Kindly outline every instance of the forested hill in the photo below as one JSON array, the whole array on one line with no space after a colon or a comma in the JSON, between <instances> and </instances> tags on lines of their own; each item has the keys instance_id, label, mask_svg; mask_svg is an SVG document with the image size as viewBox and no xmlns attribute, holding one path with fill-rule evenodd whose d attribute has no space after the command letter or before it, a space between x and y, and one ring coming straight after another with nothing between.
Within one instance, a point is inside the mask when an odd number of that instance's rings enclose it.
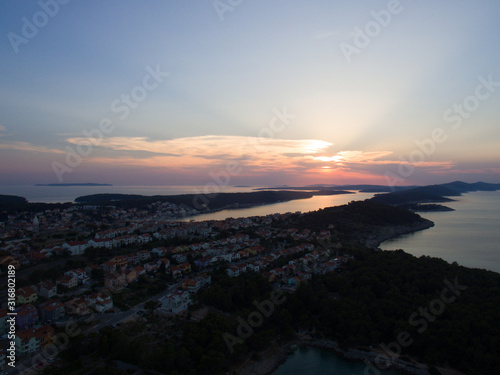
<instances>
[{"instance_id":1,"label":"forested hill","mask_svg":"<svg viewBox=\"0 0 500 375\"><path fill-rule=\"evenodd\" d=\"M309 198L315 195L326 195L347 194L350 192L338 191L317 191L313 192L297 191L256 191L258 192L240 193L193 194L173 195L160 195L150 196L119 194L98 194L79 197L74 201L77 203L102 204L111 204L122 207L140 207L157 201L173 203L182 206L199 209L206 204L206 208L211 209L218 209L236 207L241 207L282 202L297 199L304 199Z\"/></svg>"},{"instance_id":2,"label":"forested hill","mask_svg":"<svg viewBox=\"0 0 500 375\"><path fill-rule=\"evenodd\" d=\"M296 216L291 225L306 228L315 228L315 230L328 230L337 236L340 241L352 244L356 243L371 247L377 247L381 242L394 236L422 230L434 226L433 222L422 217L406 209L376 202L371 200L354 201L346 205L326 208Z\"/></svg>"}]
</instances>

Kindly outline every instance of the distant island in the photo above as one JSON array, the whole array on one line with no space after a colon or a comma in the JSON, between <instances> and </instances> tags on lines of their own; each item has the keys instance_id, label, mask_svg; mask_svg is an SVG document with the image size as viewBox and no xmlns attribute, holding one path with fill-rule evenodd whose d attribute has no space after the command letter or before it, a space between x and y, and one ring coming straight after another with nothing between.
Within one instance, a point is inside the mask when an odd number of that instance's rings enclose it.
<instances>
[{"instance_id":1,"label":"distant island","mask_svg":"<svg viewBox=\"0 0 500 375\"><path fill-rule=\"evenodd\" d=\"M394 186L394 187L382 185L369 185L365 184L353 185L339 185L317 184L311 185L294 187L286 186L282 187L278 187L256 188L253 190L284 190L282 189L291 190L322 190L320 191L329 190L327 191L336 190L347 190L358 191L362 193L385 193L401 191L412 189L419 186Z\"/></svg>"},{"instance_id":2,"label":"distant island","mask_svg":"<svg viewBox=\"0 0 500 375\"><path fill-rule=\"evenodd\" d=\"M44 186L59 187L78 186L90 187L94 186L98 187L107 186L114 186L111 184L91 183L53 183L51 184L35 184L35 186Z\"/></svg>"}]
</instances>

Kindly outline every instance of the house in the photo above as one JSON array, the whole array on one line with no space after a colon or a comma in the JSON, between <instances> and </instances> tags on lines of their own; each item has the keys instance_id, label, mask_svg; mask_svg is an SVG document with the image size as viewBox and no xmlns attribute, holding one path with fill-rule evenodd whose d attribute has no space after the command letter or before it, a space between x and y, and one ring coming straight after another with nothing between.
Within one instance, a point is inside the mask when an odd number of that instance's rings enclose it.
<instances>
[{"instance_id":1,"label":"house","mask_svg":"<svg viewBox=\"0 0 500 375\"><path fill-rule=\"evenodd\" d=\"M100 293L94 293L90 295L85 296L85 298L90 306L92 306L97 312L101 312L102 313L106 311L111 310L113 307L113 302L111 296L102 292L98 292Z\"/></svg>"},{"instance_id":2,"label":"house","mask_svg":"<svg viewBox=\"0 0 500 375\"><path fill-rule=\"evenodd\" d=\"M181 263L183 264L178 265L178 267L183 273L187 274L191 273L191 264L187 262Z\"/></svg>"},{"instance_id":3,"label":"house","mask_svg":"<svg viewBox=\"0 0 500 375\"><path fill-rule=\"evenodd\" d=\"M208 255L206 256L205 256L196 260L194 260L194 262L199 268L203 268L208 266L211 262L212 257Z\"/></svg>"},{"instance_id":4,"label":"house","mask_svg":"<svg viewBox=\"0 0 500 375\"><path fill-rule=\"evenodd\" d=\"M169 294L161 299L161 305L160 310L165 312L169 314L178 314L186 311L188 307L191 302L191 300L189 292L182 290L177 290L176 292Z\"/></svg>"},{"instance_id":5,"label":"house","mask_svg":"<svg viewBox=\"0 0 500 375\"><path fill-rule=\"evenodd\" d=\"M69 289L76 287L78 284L78 280L76 277L68 275L62 275L56 280L56 284L61 285Z\"/></svg>"},{"instance_id":6,"label":"house","mask_svg":"<svg viewBox=\"0 0 500 375\"><path fill-rule=\"evenodd\" d=\"M87 242L80 241L76 241L74 242L69 242L62 245L62 249L69 251L73 256L76 255L80 255L84 253L85 251L89 246Z\"/></svg>"},{"instance_id":7,"label":"house","mask_svg":"<svg viewBox=\"0 0 500 375\"><path fill-rule=\"evenodd\" d=\"M64 275L67 275L75 277L82 283L89 278L85 270L81 268L76 269L70 270L65 272Z\"/></svg>"},{"instance_id":8,"label":"house","mask_svg":"<svg viewBox=\"0 0 500 375\"><path fill-rule=\"evenodd\" d=\"M126 271L125 272L126 283L128 284L137 280L138 279L138 275L136 271L133 269Z\"/></svg>"},{"instance_id":9,"label":"house","mask_svg":"<svg viewBox=\"0 0 500 375\"><path fill-rule=\"evenodd\" d=\"M159 263L156 261L152 261L145 264L144 263L144 267L147 273L153 273L158 271L159 267Z\"/></svg>"},{"instance_id":10,"label":"house","mask_svg":"<svg viewBox=\"0 0 500 375\"><path fill-rule=\"evenodd\" d=\"M32 328L23 330L16 332L15 341L16 351L16 355L23 356L32 353L36 352L43 348L51 343L55 333L53 327L45 325L35 329Z\"/></svg>"},{"instance_id":11,"label":"house","mask_svg":"<svg viewBox=\"0 0 500 375\"><path fill-rule=\"evenodd\" d=\"M186 262L187 258L186 254L182 253L181 253L171 256L179 263L181 263Z\"/></svg>"},{"instance_id":12,"label":"house","mask_svg":"<svg viewBox=\"0 0 500 375\"><path fill-rule=\"evenodd\" d=\"M260 266L259 264L255 262L256 263L248 263L247 265L247 269L248 269L255 272L259 272L260 270Z\"/></svg>"},{"instance_id":13,"label":"house","mask_svg":"<svg viewBox=\"0 0 500 375\"><path fill-rule=\"evenodd\" d=\"M288 279L288 286L293 287L298 287L300 284L300 278L298 277L293 277Z\"/></svg>"},{"instance_id":14,"label":"house","mask_svg":"<svg viewBox=\"0 0 500 375\"><path fill-rule=\"evenodd\" d=\"M239 276L239 268L235 266L231 266L226 270L228 275L231 277L235 277Z\"/></svg>"},{"instance_id":15,"label":"house","mask_svg":"<svg viewBox=\"0 0 500 375\"><path fill-rule=\"evenodd\" d=\"M140 262L141 261L146 261L150 259L151 257L150 251L146 250L142 250L138 252L137 251L137 256Z\"/></svg>"},{"instance_id":16,"label":"house","mask_svg":"<svg viewBox=\"0 0 500 375\"><path fill-rule=\"evenodd\" d=\"M39 306L39 311L40 317L43 322L49 321L53 321L53 322L57 321L65 316L65 308L63 304L59 301L47 301Z\"/></svg>"},{"instance_id":17,"label":"house","mask_svg":"<svg viewBox=\"0 0 500 375\"><path fill-rule=\"evenodd\" d=\"M175 278L181 277L182 275L182 270L177 266L172 266L171 269L172 276Z\"/></svg>"},{"instance_id":18,"label":"house","mask_svg":"<svg viewBox=\"0 0 500 375\"><path fill-rule=\"evenodd\" d=\"M20 288L16 291L16 301L18 305L30 303L35 303L38 298L38 296L35 289L29 286L24 287Z\"/></svg>"},{"instance_id":19,"label":"house","mask_svg":"<svg viewBox=\"0 0 500 375\"><path fill-rule=\"evenodd\" d=\"M283 277L284 275L284 270L281 268L277 268L272 270L271 269L271 273L275 275L277 277Z\"/></svg>"},{"instance_id":20,"label":"house","mask_svg":"<svg viewBox=\"0 0 500 375\"><path fill-rule=\"evenodd\" d=\"M113 302L111 296L103 294L104 293L99 293L95 305L93 306L96 311L102 313L109 310L113 309Z\"/></svg>"},{"instance_id":21,"label":"house","mask_svg":"<svg viewBox=\"0 0 500 375\"><path fill-rule=\"evenodd\" d=\"M124 275L117 275L111 274L105 278L104 283L105 287L111 290L119 290L125 287L126 285L126 279Z\"/></svg>"},{"instance_id":22,"label":"house","mask_svg":"<svg viewBox=\"0 0 500 375\"><path fill-rule=\"evenodd\" d=\"M126 256L122 255L118 256L116 256L111 259L110 261L116 264L117 267L125 268L127 266L128 262L128 260Z\"/></svg>"},{"instance_id":23,"label":"house","mask_svg":"<svg viewBox=\"0 0 500 375\"><path fill-rule=\"evenodd\" d=\"M165 247L159 247L151 250L151 253L156 255L158 257L163 257L167 255L168 251Z\"/></svg>"},{"instance_id":24,"label":"house","mask_svg":"<svg viewBox=\"0 0 500 375\"><path fill-rule=\"evenodd\" d=\"M116 271L116 267L117 267L116 263L112 262L113 261L109 261L102 264L102 266L103 270L108 273L111 273Z\"/></svg>"},{"instance_id":25,"label":"house","mask_svg":"<svg viewBox=\"0 0 500 375\"><path fill-rule=\"evenodd\" d=\"M135 267L134 268L134 269L136 272L138 276L142 276L142 275L146 274L146 271L144 267L142 266L137 266Z\"/></svg>"},{"instance_id":26,"label":"house","mask_svg":"<svg viewBox=\"0 0 500 375\"><path fill-rule=\"evenodd\" d=\"M82 316L87 315L91 313L89 306L86 300L82 298L75 298L65 303L65 308L68 315L73 315Z\"/></svg>"},{"instance_id":27,"label":"house","mask_svg":"<svg viewBox=\"0 0 500 375\"><path fill-rule=\"evenodd\" d=\"M201 287L201 285L200 281L192 279L186 279L182 281L182 289L187 290L190 292L195 293L197 293Z\"/></svg>"},{"instance_id":28,"label":"house","mask_svg":"<svg viewBox=\"0 0 500 375\"><path fill-rule=\"evenodd\" d=\"M38 291L38 295L45 298L49 299L57 295L57 285L52 282L52 281L48 280L44 280L37 284Z\"/></svg>"},{"instance_id":29,"label":"house","mask_svg":"<svg viewBox=\"0 0 500 375\"><path fill-rule=\"evenodd\" d=\"M138 264L140 260L138 255L133 253L125 255L127 258L127 262L129 265L134 264L132 265Z\"/></svg>"},{"instance_id":30,"label":"house","mask_svg":"<svg viewBox=\"0 0 500 375\"><path fill-rule=\"evenodd\" d=\"M92 239L88 241L88 245L91 247L98 248L104 248L111 249L113 246L113 240L109 238L95 238L97 239Z\"/></svg>"},{"instance_id":31,"label":"house","mask_svg":"<svg viewBox=\"0 0 500 375\"><path fill-rule=\"evenodd\" d=\"M27 304L20 307L16 308L15 312L17 313L16 320L16 326L19 330L23 330L36 324L39 320L38 310L33 304Z\"/></svg>"}]
</instances>

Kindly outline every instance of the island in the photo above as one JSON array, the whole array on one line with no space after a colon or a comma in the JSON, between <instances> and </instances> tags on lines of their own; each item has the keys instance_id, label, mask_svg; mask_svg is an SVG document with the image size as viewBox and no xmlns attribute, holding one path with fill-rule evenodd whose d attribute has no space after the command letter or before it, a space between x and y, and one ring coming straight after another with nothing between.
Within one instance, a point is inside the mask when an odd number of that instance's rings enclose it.
<instances>
[{"instance_id":1,"label":"island","mask_svg":"<svg viewBox=\"0 0 500 375\"><path fill-rule=\"evenodd\" d=\"M59 187L68 187L72 186L89 187L94 187L113 186L112 184L96 183L52 183L48 184L35 184L35 186L40 186Z\"/></svg>"}]
</instances>

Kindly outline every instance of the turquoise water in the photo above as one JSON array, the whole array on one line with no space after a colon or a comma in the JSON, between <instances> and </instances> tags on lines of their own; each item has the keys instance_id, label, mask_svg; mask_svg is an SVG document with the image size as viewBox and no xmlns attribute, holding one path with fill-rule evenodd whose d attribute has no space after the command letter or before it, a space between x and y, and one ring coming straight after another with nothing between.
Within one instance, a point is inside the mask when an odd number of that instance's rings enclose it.
<instances>
[{"instance_id":1,"label":"turquoise water","mask_svg":"<svg viewBox=\"0 0 500 375\"><path fill-rule=\"evenodd\" d=\"M321 349L309 347L301 347L287 357L286 362L273 372L272 375L361 375L374 373L363 362L349 361L342 358L325 349ZM379 370L381 375L402 375L405 373L394 370Z\"/></svg>"}]
</instances>

